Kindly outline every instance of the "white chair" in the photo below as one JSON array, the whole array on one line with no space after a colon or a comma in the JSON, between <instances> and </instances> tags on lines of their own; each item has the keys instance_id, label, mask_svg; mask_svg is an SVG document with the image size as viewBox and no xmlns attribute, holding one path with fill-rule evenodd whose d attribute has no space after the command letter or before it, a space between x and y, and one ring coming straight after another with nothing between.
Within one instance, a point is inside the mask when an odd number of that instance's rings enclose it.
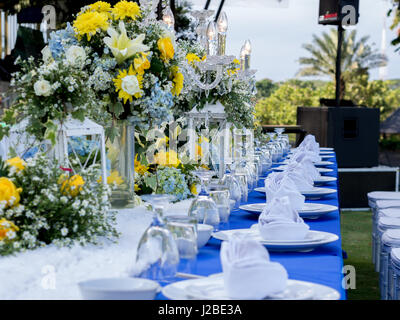
<instances>
[{"instance_id":1,"label":"white chair","mask_svg":"<svg viewBox=\"0 0 400 320\"><path fill-rule=\"evenodd\" d=\"M387 229L382 235L381 243L380 264L380 274L379 281L381 296L381 300L387 300L390 298L389 291L393 290L389 287L393 284L391 280L389 284L389 279L392 279L392 270L391 263L389 263L389 259L392 248L400 248L400 229ZM400 226L400 221L398 225Z\"/></svg>"},{"instance_id":2,"label":"white chair","mask_svg":"<svg viewBox=\"0 0 400 320\"><path fill-rule=\"evenodd\" d=\"M390 278L389 279L389 289L390 287L389 294L391 299L394 300L399 300L400 296L400 291L399 293L400 287L400 248L392 248L390 254L390 261L392 273L392 277Z\"/></svg>"}]
</instances>

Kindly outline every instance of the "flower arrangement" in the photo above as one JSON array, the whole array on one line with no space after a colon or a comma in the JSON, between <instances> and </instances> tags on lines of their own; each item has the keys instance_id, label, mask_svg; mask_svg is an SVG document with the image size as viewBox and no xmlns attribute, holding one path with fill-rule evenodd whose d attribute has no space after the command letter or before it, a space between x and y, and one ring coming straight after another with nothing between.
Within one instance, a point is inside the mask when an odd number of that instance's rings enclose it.
<instances>
[{"instance_id":1,"label":"flower arrangement","mask_svg":"<svg viewBox=\"0 0 400 320\"><path fill-rule=\"evenodd\" d=\"M18 158L13 158L1 163L0 192L0 254L5 255L24 250L33 249L51 244L59 246L69 246L77 243L83 245L90 243L96 244L100 243L100 235L112 240L119 235L114 228L115 216L109 209L109 200L110 188L98 182L98 168L93 166L76 174L62 170L58 164L48 159L45 155L39 153L33 157L25 161Z\"/></svg>"},{"instance_id":2,"label":"flower arrangement","mask_svg":"<svg viewBox=\"0 0 400 320\"><path fill-rule=\"evenodd\" d=\"M93 91L87 88L86 84L89 79L88 74L82 69L92 61L87 58L87 52L81 47L73 44L64 52L57 51L58 59L54 59L46 47L42 52L44 57L40 60L35 62L32 56L24 62L17 58L16 62L20 67L20 71L14 73L10 84L16 95L16 99L11 108L5 111L2 121L8 125L0 129L0 138L7 134L11 126L26 118L28 122L26 128L27 133L36 137L40 141L47 137L55 143L54 132L57 128L52 121L63 122L68 116L83 121L86 116L96 115L93 111L96 107Z\"/></svg>"},{"instance_id":3,"label":"flower arrangement","mask_svg":"<svg viewBox=\"0 0 400 320\"><path fill-rule=\"evenodd\" d=\"M112 6L108 2L98 1L81 9L73 23L65 29L52 34L49 44L49 48L54 59L74 46L78 45L86 51L91 64L85 65L84 70L89 77L88 83L95 93L97 104L109 113L114 120L126 120L140 129L146 129L172 119L175 101L182 91L184 86L184 77L180 70L181 57L175 36L163 22L149 18L150 13L140 7L136 2L126 1L121 1Z\"/></svg>"}]
</instances>

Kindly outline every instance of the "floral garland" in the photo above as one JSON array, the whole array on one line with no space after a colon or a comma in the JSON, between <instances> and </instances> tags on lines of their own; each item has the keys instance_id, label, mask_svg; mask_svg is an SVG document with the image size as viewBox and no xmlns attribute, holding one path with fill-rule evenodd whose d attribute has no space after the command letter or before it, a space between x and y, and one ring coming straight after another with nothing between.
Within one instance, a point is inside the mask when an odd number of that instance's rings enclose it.
<instances>
[{"instance_id":1,"label":"floral garland","mask_svg":"<svg viewBox=\"0 0 400 320\"><path fill-rule=\"evenodd\" d=\"M105 237L112 240L118 236L115 227L115 216L109 209L109 202L110 188L99 182L99 167L93 166L75 175L61 169L59 165L42 154L38 154L26 161L16 157L1 163L0 192L0 255L6 255L22 250L33 249L51 244L59 246L69 246L77 243L83 245L91 243L96 244L101 242L99 237Z\"/></svg>"}]
</instances>

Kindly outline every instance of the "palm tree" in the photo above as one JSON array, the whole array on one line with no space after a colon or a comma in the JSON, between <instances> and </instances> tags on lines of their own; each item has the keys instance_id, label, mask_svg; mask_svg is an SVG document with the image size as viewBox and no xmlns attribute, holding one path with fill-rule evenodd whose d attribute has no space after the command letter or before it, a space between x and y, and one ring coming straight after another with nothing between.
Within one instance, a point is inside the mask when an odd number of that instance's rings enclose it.
<instances>
[{"instance_id":1,"label":"palm tree","mask_svg":"<svg viewBox=\"0 0 400 320\"><path fill-rule=\"evenodd\" d=\"M341 91L340 100L345 96L346 82L350 82L360 75L368 75L369 69L380 67L386 65L387 61L386 56L381 54L368 43L369 36L365 36L356 41L356 30L349 32L345 31L343 38L341 68L342 72L340 80ZM330 76L335 81L337 46L337 41L338 37L336 28L332 28L329 33L324 31L321 37L314 35L312 43L301 46L310 53L311 57L301 57L298 62L303 66L296 75L301 76Z\"/></svg>"}]
</instances>

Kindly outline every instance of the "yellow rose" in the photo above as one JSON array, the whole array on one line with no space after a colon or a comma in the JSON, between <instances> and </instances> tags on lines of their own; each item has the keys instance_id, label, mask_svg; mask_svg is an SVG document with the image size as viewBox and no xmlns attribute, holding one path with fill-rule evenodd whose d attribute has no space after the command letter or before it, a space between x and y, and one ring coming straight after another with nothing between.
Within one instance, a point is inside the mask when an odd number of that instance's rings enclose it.
<instances>
[{"instance_id":1,"label":"yellow rose","mask_svg":"<svg viewBox=\"0 0 400 320\"><path fill-rule=\"evenodd\" d=\"M134 184L134 191L136 192L141 190L139 186L136 184Z\"/></svg>"},{"instance_id":2,"label":"yellow rose","mask_svg":"<svg viewBox=\"0 0 400 320\"><path fill-rule=\"evenodd\" d=\"M19 229L13 222L9 221L4 218L0 219L0 241L6 239L12 240L15 236L15 233L20 230Z\"/></svg>"},{"instance_id":3,"label":"yellow rose","mask_svg":"<svg viewBox=\"0 0 400 320\"><path fill-rule=\"evenodd\" d=\"M140 55L140 57L134 58L134 67L136 71L140 74L143 74L145 70L150 68L150 63L148 59L146 54L142 52Z\"/></svg>"},{"instance_id":4,"label":"yellow rose","mask_svg":"<svg viewBox=\"0 0 400 320\"><path fill-rule=\"evenodd\" d=\"M173 81L174 85L171 91L171 93L175 96L179 96L183 88L184 78L183 74L180 72L178 67L174 67L172 68L173 76Z\"/></svg>"},{"instance_id":5,"label":"yellow rose","mask_svg":"<svg viewBox=\"0 0 400 320\"><path fill-rule=\"evenodd\" d=\"M138 174L142 175L146 172L148 171L148 167L144 165L143 166L139 160L137 160L138 156L138 154L136 154L134 161L134 166L135 172L140 173Z\"/></svg>"},{"instance_id":6,"label":"yellow rose","mask_svg":"<svg viewBox=\"0 0 400 320\"><path fill-rule=\"evenodd\" d=\"M162 38L158 40L157 44L159 49L161 53L161 58L166 62L167 62L174 57L174 48L170 38Z\"/></svg>"},{"instance_id":7,"label":"yellow rose","mask_svg":"<svg viewBox=\"0 0 400 320\"><path fill-rule=\"evenodd\" d=\"M194 63L195 61L200 62L201 60L196 54L192 53L188 53L186 56L186 58L189 64L194 65Z\"/></svg>"},{"instance_id":8,"label":"yellow rose","mask_svg":"<svg viewBox=\"0 0 400 320\"><path fill-rule=\"evenodd\" d=\"M64 194L68 194L73 197L77 196L78 194L82 189L82 186L86 183L80 175L76 174L69 178L70 179L65 179L63 183L62 181L61 192Z\"/></svg>"},{"instance_id":9,"label":"yellow rose","mask_svg":"<svg viewBox=\"0 0 400 320\"><path fill-rule=\"evenodd\" d=\"M20 193L22 192L22 188L16 188L15 184L10 180L8 178L2 177L0 179L0 201L6 201L6 207L12 207L16 205L20 202Z\"/></svg>"},{"instance_id":10,"label":"yellow rose","mask_svg":"<svg viewBox=\"0 0 400 320\"><path fill-rule=\"evenodd\" d=\"M6 163L10 166L15 167L17 171L23 170L25 168L26 162L20 158L19 157L16 157L6 160Z\"/></svg>"}]
</instances>

